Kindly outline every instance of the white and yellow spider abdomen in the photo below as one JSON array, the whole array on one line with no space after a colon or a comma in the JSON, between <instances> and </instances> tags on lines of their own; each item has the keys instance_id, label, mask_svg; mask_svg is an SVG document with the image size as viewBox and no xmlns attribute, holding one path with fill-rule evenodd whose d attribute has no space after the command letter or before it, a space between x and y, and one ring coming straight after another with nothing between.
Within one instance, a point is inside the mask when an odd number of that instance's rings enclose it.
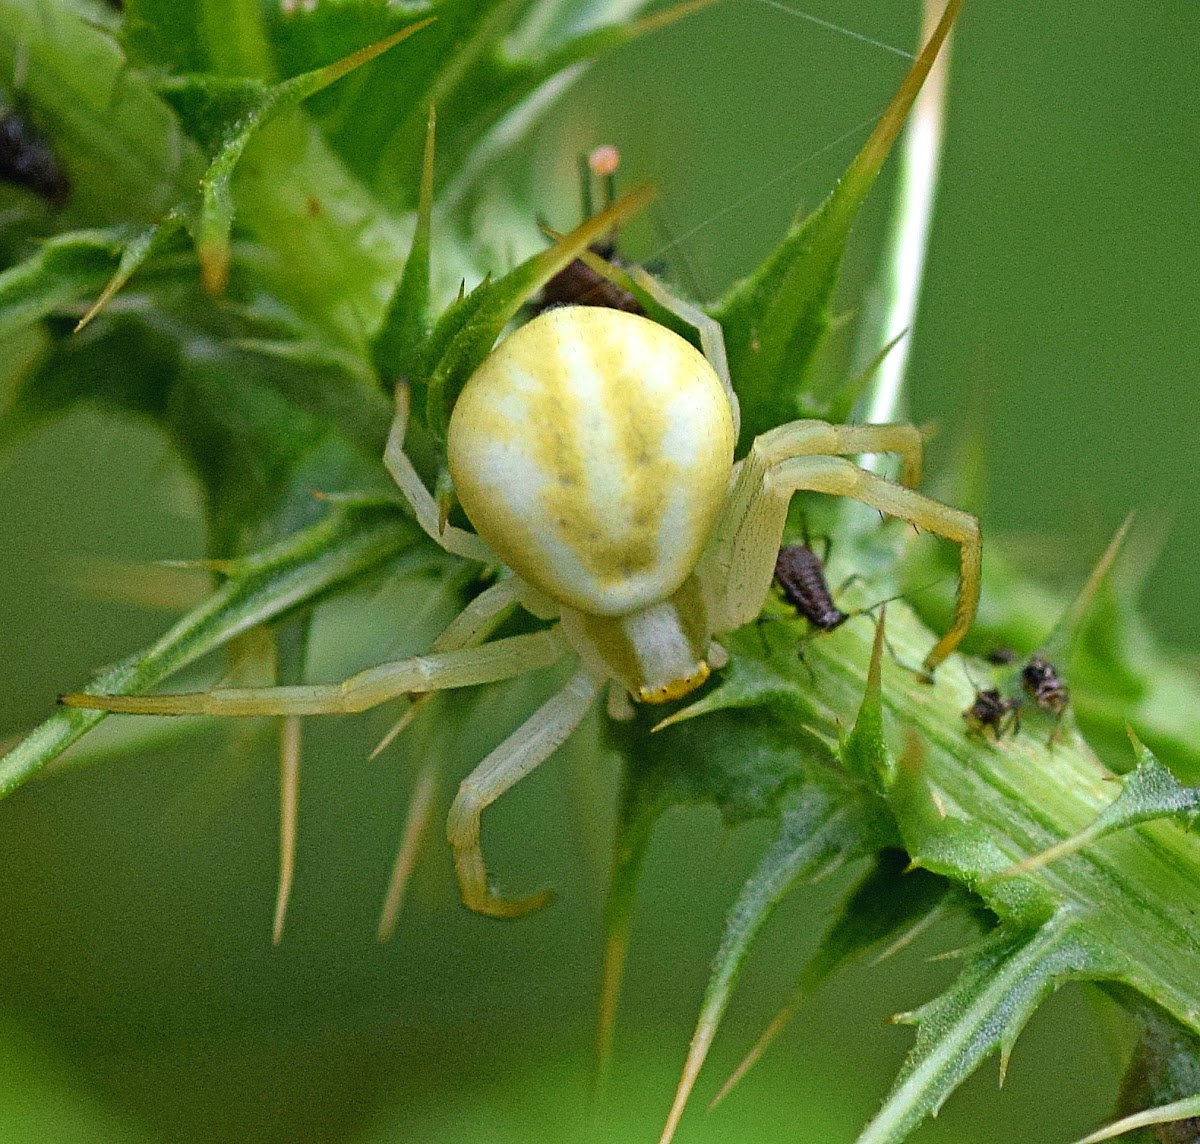
<instances>
[{"instance_id":1,"label":"white and yellow spider abdomen","mask_svg":"<svg viewBox=\"0 0 1200 1144\"><path fill-rule=\"evenodd\" d=\"M643 317L600 307L570 306L546 312L505 338L469 379L454 408L449 430L449 466L458 498L477 533L522 578L560 602L594 615L621 615L668 598L692 573L721 509L732 467L735 436L729 401L714 370L697 350L677 334Z\"/></svg>"}]
</instances>

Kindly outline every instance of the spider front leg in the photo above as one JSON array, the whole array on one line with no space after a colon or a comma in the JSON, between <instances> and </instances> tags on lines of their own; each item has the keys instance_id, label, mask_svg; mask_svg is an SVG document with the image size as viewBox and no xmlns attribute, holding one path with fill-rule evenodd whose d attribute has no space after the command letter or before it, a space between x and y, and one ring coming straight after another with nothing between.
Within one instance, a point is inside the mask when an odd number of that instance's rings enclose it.
<instances>
[{"instance_id":1,"label":"spider front leg","mask_svg":"<svg viewBox=\"0 0 1200 1144\"><path fill-rule=\"evenodd\" d=\"M432 652L442 652L477 646L487 639L511 613L517 604L517 600L512 580L507 578L492 585L473 600L454 618L434 641L431 648ZM372 759L381 753L407 728L434 693L426 692L412 699L408 707L398 720L371 752Z\"/></svg>"},{"instance_id":2,"label":"spider front leg","mask_svg":"<svg viewBox=\"0 0 1200 1144\"><path fill-rule=\"evenodd\" d=\"M474 648L433 653L368 669L339 684L227 689L190 693L147 695L65 695L60 701L69 706L114 712L168 715L195 714L226 716L309 715L351 714L361 712L408 693L420 693L487 683L506 679L550 665L562 658L567 650L556 629L506 638Z\"/></svg>"},{"instance_id":3,"label":"spider front leg","mask_svg":"<svg viewBox=\"0 0 1200 1144\"><path fill-rule=\"evenodd\" d=\"M426 824L434 803L440 780L441 762L435 755L428 756L421 765L383 903L377 936L381 943L390 940L394 933L410 875L418 859ZM517 602L512 579L505 579L494 584L470 602L431 645L434 653L476 646L486 640L513 610ZM371 753L371 758L376 757L408 726L437 692L426 692L410 698L410 703L400 718Z\"/></svg>"},{"instance_id":4,"label":"spider front leg","mask_svg":"<svg viewBox=\"0 0 1200 1144\"><path fill-rule=\"evenodd\" d=\"M838 453L849 440L854 451L872 448L861 443L869 430L897 427L814 427L824 423L800 422L778 428L756 440L732 488L713 538L717 577L724 585L718 631L730 630L755 618L768 591L791 497L796 491L812 491L855 499L960 545L960 593L953 623L925 658L925 671L932 672L955 648L965 634L976 611L980 590L981 540L976 518L870 473L839 457L820 454L835 450L818 447L821 443L836 444Z\"/></svg>"},{"instance_id":5,"label":"spider front leg","mask_svg":"<svg viewBox=\"0 0 1200 1144\"><path fill-rule=\"evenodd\" d=\"M409 388L402 382L394 386L396 409L385 450L384 463L413 512L421 529L441 547L452 554L483 563L494 564L499 562L488 546L475 534L452 525L443 526L437 504L404 451L403 446L409 413Z\"/></svg>"},{"instance_id":6,"label":"spider front leg","mask_svg":"<svg viewBox=\"0 0 1200 1144\"><path fill-rule=\"evenodd\" d=\"M462 900L471 910L496 917L517 917L543 908L552 898L550 890L522 899L504 899L490 892L480 841L481 812L550 756L564 742L583 719L598 692L600 685L582 670L499 746L463 781L449 812L447 833L453 852Z\"/></svg>"}]
</instances>

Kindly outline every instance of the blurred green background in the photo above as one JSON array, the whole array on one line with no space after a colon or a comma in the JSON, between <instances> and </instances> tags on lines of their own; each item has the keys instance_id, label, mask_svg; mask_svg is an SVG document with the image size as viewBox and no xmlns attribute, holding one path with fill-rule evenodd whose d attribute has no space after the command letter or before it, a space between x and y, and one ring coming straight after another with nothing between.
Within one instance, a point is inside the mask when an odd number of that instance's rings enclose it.
<instances>
[{"instance_id":1,"label":"blurred green background","mask_svg":"<svg viewBox=\"0 0 1200 1144\"><path fill-rule=\"evenodd\" d=\"M202 740L57 774L0 805L0 1141L582 1141L615 767L568 748L488 814L489 855L507 886L559 888L556 907L523 923L501 925L459 909L438 825L393 942L380 948L373 931L411 780L410 758L434 744L417 736L373 763L365 759L385 719L312 721L307 729L296 895L282 949L269 946L277 811L270 730L214 728ZM1158 632L1185 651L1200 652L1196 518L1200 301L1200 9L1193 3L1057 5L973 0L956 35L944 176L911 368L914 418L939 424L942 456L966 426L982 428L988 452L987 532L1031 535L1048 578L1078 576L1130 508L1146 510L1166 535L1145 603ZM546 214L571 222L575 152L602 141L622 147L627 181L650 178L661 186L661 242L642 234L640 256L680 238L667 263L710 295L758 262L797 208L819 201L866 132L804 162L885 104L905 68L903 59L754 0L729 0L599 63L575 86L529 143L523 163L545 183ZM1 738L42 717L55 694L159 633L170 617L105 600L85 586L98 561L197 556L201 533L189 484L164 445L140 426L79 413L0 458ZM911 1036L881 1021L932 996L955 966L926 959L965 935L942 931L881 968L856 970L826 987L754 1074L708 1118L702 1104L782 1001L838 887L822 884L786 902L753 957L678 1140L849 1143L883 1094ZM727 833L710 810L672 813L657 832L642 886L610 1100L590 1140L654 1140L669 1102L725 910L767 836L761 824ZM990 1067L917 1140L1056 1144L1107 1115L1119 1067L1108 1002L1076 988L1040 1011L1019 1045L1002 1095ZM420 598L402 599L378 582L321 618L316 669L331 673L424 646L449 611L432 580ZM875 0L809 1L806 11L903 48L916 40L916 5ZM473 699L468 733L450 752L460 774L537 700L525 684ZM868 205L846 271L847 301L868 284L890 204L885 179ZM397 635L395 616L418 616Z\"/></svg>"}]
</instances>

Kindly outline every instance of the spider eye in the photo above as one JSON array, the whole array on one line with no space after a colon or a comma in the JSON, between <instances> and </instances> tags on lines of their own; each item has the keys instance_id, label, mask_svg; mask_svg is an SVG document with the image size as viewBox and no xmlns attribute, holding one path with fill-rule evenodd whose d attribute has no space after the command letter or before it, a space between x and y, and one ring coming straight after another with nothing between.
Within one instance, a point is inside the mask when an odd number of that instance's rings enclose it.
<instances>
[{"instance_id":1,"label":"spider eye","mask_svg":"<svg viewBox=\"0 0 1200 1144\"><path fill-rule=\"evenodd\" d=\"M703 684L709 677L711 673L709 665L701 660L692 672L680 678L661 685L644 687L638 689L634 696L637 701L648 704L660 704L673 701L683 697Z\"/></svg>"}]
</instances>

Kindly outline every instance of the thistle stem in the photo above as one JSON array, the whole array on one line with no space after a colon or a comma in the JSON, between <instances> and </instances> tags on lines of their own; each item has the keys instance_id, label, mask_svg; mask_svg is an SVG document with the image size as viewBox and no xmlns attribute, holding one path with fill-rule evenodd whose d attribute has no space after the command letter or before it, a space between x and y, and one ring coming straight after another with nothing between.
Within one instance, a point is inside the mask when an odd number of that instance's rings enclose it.
<instances>
[{"instance_id":1,"label":"thistle stem","mask_svg":"<svg viewBox=\"0 0 1200 1144\"><path fill-rule=\"evenodd\" d=\"M912 108L902 143L898 190L878 290L879 303L876 320L867 322L863 343L864 358L868 360L899 336L898 344L883 358L874 380L856 411L863 422L877 423L901 420L905 417L904 380L916 316L937 187L944 130L947 82L952 35L944 44ZM945 4L940 0L925 0L921 42L926 42L938 22ZM870 457L864 467L875 470L879 459Z\"/></svg>"}]
</instances>

